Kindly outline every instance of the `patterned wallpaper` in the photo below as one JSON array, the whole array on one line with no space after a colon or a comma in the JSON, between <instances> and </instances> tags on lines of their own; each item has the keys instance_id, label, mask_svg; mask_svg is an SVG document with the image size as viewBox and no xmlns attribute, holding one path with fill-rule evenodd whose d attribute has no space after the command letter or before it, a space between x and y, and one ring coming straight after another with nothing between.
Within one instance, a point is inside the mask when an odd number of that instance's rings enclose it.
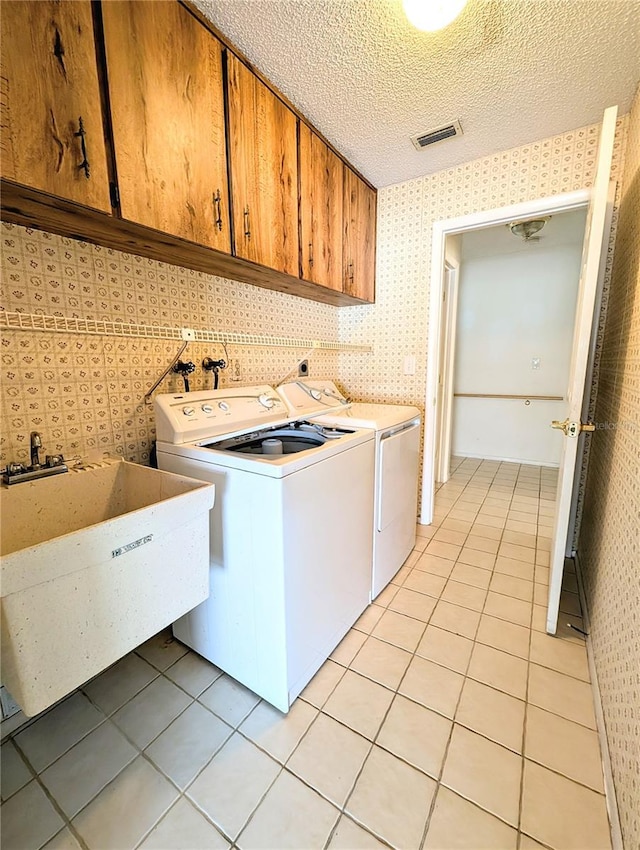
<instances>
[{"instance_id":1,"label":"patterned wallpaper","mask_svg":"<svg viewBox=\"0 0 640 850\"><path fill-rule=\"evenodd\" d=\"M594 421L600 426L592 439L579 551L590 615L592 642L605 718L625 848L640 847L640 88L630 116L616 245L603 339Z\"/></svg>"},{"instance_id":2,"label":"patterned wallpaper","mask_svg":"<svg viewBox=\"0 0 640 850\"><path fill-rule=\"evenodd\" d=\"M2 309L30 313L165 326L188 327L338 341L338 308L181 268L62 237L3 223L0 230L1 245ZM2 390L0 464L29 458L29 434L33 429L41 432L46 453L64 452L65 457L101 457L105 453L145 463L154 434L153 406L144 404L143 397L176 354L179 346L177 342L5 330L2 341ZM221 384L277 383L306 352L298 349L243 347L228 346L229 368L221 373ZM199 368L204 356L228 359L221 346L191 343L183 356L198 365L190 381L193 390L211 386L211 377ZM308 357L314 377L335 377L338 366L336 351L316 351ZM170 392L182 389L182 377L173 374L166 379L158 391Z\"/></svg>"},{"instance_id":3,"label":"patterned wallpaper","mask_svg":"<svg viewBox=\"0 0 640 850\"><path fill-rule=\"evenodd\" d=\"M353 395L369 401L400 401L425 407L428 310L428 284L431 272L432 224L437 221L588 187L592 184L600 126L592 125L464 164L455 168L379 190L378 199L376 305L354 307L339 313L341 339L352 342L372 342L375 347L375 357L341 356L340 376ZM619 177L627 119L626 115L618 120L612 179ZM416 355L417 373L411 376L402 375L404 354Z\"/></svg>"},{"instance_id":4,"label":"patterned wallpaper","mask_svg":"<svg viewBox=\"0 0 640 850\"><path fill-rule=\"evenodd\" d=\"M433 221L590 186L593 176L599 126L582 128L379 191L377 302L374 306L336 308L5 223L1 229L2 309L66 316L340 340L375 344L375 354L316 352L309 358L314 377L336 377L353 398L424 405L425 390L431 234ZM2 340L2 389L0 462L28 458L29 431L41 430L46 451L85 456L106 452L145 462L153 434L152 408L143 404L143 396L178 350L175 342L6 331ZM587 507L580 548L585 562L594 640L625 837L629 847L638 845L638 658L640 654L638 604L638 432L620 429L598 432L587 487ZM640 408L638 258L640 251L637 218L640 205L638 177L640 109L635 101L623 205L620 209L620 237L611 292L609 284L618 209L615 214L597 347L602 376L597 412L598 421L638 421ZM222 383L276 383L305 352L289 349L265 349L229 347L230 368L222 373ZM613 178L620 178L627 117L619 120L614 157ZM191 344L185 356L198 364L204 355L225 356L220 347ZM403 355L416 355L416 375L402 375ZM164 392L182 388L177 375L161 385ZM191 385L201 389L206 379L198 368Z\"/></svg>"}]
</instances>

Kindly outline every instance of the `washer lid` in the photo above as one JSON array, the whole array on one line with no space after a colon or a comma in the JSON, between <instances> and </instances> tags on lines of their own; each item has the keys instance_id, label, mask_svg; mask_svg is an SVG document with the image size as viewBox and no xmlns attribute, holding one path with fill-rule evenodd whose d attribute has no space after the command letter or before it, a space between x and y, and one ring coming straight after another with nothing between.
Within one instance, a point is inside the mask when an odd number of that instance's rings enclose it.
<instances>
[{"instance_id":1,"label":"washer lid","mask_svg":"<svg viewBox=\"0 0 640 850\"><path fill-rule=\"evenodd\" d=\"M419 408L411 406L369 403L352 403L349 408L338 411L332 411L316 418L319 422L358 428L368 428L378 431L382 431L415 419L421 418Z\"/></svg>"}]
</instances>

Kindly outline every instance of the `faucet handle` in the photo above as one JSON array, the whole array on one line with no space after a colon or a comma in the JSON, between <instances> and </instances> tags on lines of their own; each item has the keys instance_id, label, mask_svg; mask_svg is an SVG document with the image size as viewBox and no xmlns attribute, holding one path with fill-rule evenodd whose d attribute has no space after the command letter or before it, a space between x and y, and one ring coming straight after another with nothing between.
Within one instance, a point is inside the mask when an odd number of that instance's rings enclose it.
<instances>
[{"instance_id":1,"label":"faucet handle","mask_svg":"<svg viewBox=\"0 0 640 850\"><path fill-rule=\"evenodd\" d=\"M26 469L25 464L18 462L9 462L6 467L6 473L9 475L14 475L25 471Z\"/></svg>"},{"instance_id":2,"label":"faucet handle","mask_svg":"<svg viewBox=\"0 0 640 850\"><path fill-rule=\"evenodd\" d=\"M59 466L64 464L64 459L62 454L57 454L53 455L46 455L45 466L49 468Z\"/></svg>"}]
</instances>

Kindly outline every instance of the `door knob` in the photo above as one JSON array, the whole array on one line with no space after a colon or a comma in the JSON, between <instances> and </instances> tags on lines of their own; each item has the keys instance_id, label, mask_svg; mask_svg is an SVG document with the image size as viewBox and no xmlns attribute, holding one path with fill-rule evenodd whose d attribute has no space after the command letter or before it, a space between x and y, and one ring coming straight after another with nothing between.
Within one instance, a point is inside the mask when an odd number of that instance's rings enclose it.
<instances>
[{"instance_id":1,"label":"door knob","mask_svg":"<svg viewBox=\"0 0 640 850\"><path fill-rule=\"evenodd\" d=\"M569 419L568 418L563 421L555 420L551 421L551 428L558 429L563 431L566 436L568 433Z\"/></svg>"},{"instance_id":2,"label":"door knob","mask_svg":"<svg viewBox=\"0 0 640 850\"><path fill-rule=\"evenodd\" d=\"M565 436L576 437L582 431L587 431L591 432L595 431L595 425L591 423L584 424L574 421L570 421L567 417L564 421L554 420L550 423L552 428L562 430Z\"/></svg>"}]
</instances>

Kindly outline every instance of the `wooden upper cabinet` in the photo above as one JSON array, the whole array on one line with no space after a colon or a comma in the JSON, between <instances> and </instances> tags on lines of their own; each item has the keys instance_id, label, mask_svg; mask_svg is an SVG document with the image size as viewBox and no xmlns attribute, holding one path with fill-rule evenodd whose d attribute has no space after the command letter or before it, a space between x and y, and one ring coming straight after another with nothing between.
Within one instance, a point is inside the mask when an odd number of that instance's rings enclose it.
<instances>
[{"instance_id":1,"label":"wooden upper cabinet","mask_svg":"<svg viewBox=\"0 0 640 850\"><path fill-rule=\"evenodd\" d=\"M173 0L0 0L1 45L0 50L0 204L3 219L228 277L335 305L374 300L376 194L321 138L285 98L235 54L223 35L210 30L201 13Z\"/></svg>"},{"instance_id":2,"label":"wooden upper cabinet","mask_svg":"<svg viewBox=\"0 0 640 850\"><path fill-rule=\"evenodd\" d=\"M344 293L373 303L375 296L375 247L376 225L376 193L350 169L344 166Z\"/></svg>"},{"instance_id":3,"label":"wooden upper cabinet","mask_svg":"<svg viewBox=\"0 0 640 850\"><path fill-rule=\"evenodd\" d=\"M108 0L102 3L108 80L121 213L124 218L191 241L227 252L231 249L224 113L224 95L222 73L222 48L220 42L175 0L148 2L141 0Z\"/></svg>"},{"instance_id":4,"label":"wooden upper cabinet","mask_svg":"<svg viewBox=\"0 0 640 850\"><path fill-rule=\"evenodd\" d=\"M343 250L343 162L302 120L299 124L299 173L300 257L300 277L324 286L341 291L343 284L342 258Z\"/></svg>"},{"instance_id":5,"label":"wooden upper cabinet","mask_svg":"<svg viewBox=\"0 0 640 850\"><path fill-rule=\"evenodd\" d=\"M228 105L229 109L229 154L231 169L231 188L236 256L244 258L297 277L299 272L298 239L296 119L295 114L235 56L227 50Z\"/></svg>"},{"instance_id":6,"label":"wooden upper cabinet","mask_svg":"<svg viewBox=\"0 0 640 850\"><path fill-rule=\"evenodd\" d=\"M3 178L106 212L111 212L107 163L91 4L88 0L73 2L40 2L1 0L1 92L1 169Z\"/></svg>"}]
</instances>

